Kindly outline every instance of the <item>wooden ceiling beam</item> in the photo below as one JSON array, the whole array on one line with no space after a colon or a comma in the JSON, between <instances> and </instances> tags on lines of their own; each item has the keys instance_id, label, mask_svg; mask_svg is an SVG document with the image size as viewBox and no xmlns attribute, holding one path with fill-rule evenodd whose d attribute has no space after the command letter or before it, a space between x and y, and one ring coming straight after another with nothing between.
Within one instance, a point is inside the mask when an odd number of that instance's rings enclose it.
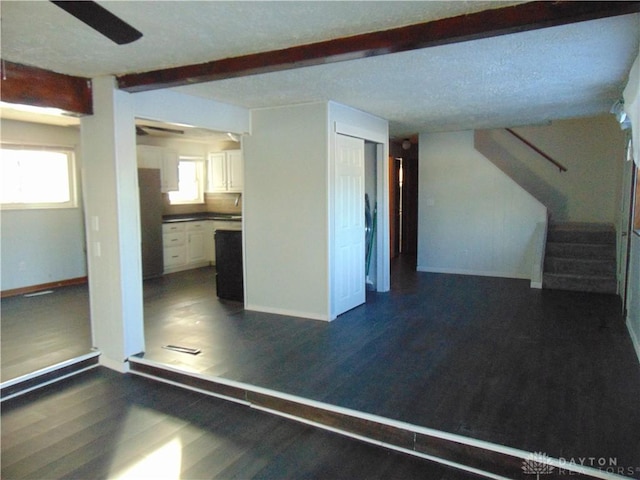
<instances>
[{"instance_id":1,"label":"wooden ceiling beam","mask_svg":"<svg viewBox=\"0 0 640 480\"><path fill-rule=\"evenodd\" d=\"M0 98L3 102L51 108L57 108L72 114L84 115L93 114L91 81L86 78L65 75L42 69L2 60L0 60Z\"/></svg>"},{"instance_id":2,"label":"wooden ceiling beam","mask_svg":"<svg viewBox=\"0 0 640 480\"><path fill-rule=\"evenodd\" d=\"M357 59L503 35L596 19L640 12L640 1L536 1L516 5L407 26L271 51L218 60L204 63L124 75L117 78L119 88L129 92L136 92L181 86L218 80Z\"/></svg>"}]
</instances>

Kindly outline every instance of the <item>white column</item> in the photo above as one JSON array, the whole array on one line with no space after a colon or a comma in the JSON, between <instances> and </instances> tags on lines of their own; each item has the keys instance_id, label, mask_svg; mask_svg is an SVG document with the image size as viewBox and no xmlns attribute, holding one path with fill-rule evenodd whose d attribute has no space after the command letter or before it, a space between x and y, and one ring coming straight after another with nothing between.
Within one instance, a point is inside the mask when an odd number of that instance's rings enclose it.
<instances>
[{"instance_id":1,"label":"white column","mask_svg":"<svg viewBox=\"0 0 640 480\"><path fill-rule=\"evenodd\" d=\"M113 77L101 77L93 80L94 115L83 118L81 124L84 194L87 236L89 281L93 345L102 353L100 359L103 365L122 372L127 370L127 357L144 351L143 305L140 242L140 230L136 157L135 122L130 94L117 90Z\"/></svg>"}]
</instances>

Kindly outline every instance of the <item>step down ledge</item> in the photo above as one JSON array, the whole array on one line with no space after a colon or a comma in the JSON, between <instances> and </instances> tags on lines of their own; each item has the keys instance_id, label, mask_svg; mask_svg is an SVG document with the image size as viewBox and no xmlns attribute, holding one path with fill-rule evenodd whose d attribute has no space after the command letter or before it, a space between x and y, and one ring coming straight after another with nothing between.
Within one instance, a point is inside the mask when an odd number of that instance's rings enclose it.
<instances>
[{"instance_id":1,"label":"step down ledge","mask_svg":"<svg viewBox=\"0 0 640 480\"><path fill-rule=\"evenodd\" d=\"M313 400L219 377L206 376L149 360L139 356L129 357L130 373L233 402L382 447L401 452L489 478L500 479L521 478L524 464L538 458L534 453L455 434L445 432ZM571 475L580 478L621 479L625 477L545 456L544 461L558 470L545 475L545 480L559 480Z\"/></svg>"},{"instance_id":2,"label":"step down ledge","mask_svg":"<svg viewBox=\"0 0 640 480\"><path fill-rule=\"evenodd\" d=\"M0 384L0 402L7 400L83 372L99 366L98 358L101 353L97 350L36 371L31 373L8 380Z\"/></svg>"}]
</instances>

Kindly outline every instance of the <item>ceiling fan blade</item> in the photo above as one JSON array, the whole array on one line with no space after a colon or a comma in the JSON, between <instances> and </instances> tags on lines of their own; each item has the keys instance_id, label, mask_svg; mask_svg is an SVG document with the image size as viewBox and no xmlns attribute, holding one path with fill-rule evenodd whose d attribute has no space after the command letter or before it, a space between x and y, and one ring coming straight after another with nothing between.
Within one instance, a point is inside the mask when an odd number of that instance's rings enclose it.
<instances>
[{"instance_id":1,"label":"ceiling fan blade","mask_svg":"<svg viewBox=\"0 0 640 480\"><path fill-rule=\"evenodd\" d=\"M119 18L94 1L82 0L84 1L69 1L49 0L54 4L67 12L119 45L128 44L142 37L142 33Z\"/></svg>"},{"instance_id":2,"label":"ceiling fan blade","mask_svg":"<svg viewBox=\"0 0 640 480\"><path fill-rule=\"evenodd\" d=\"M161 132L177 134L185 134L184 130L173 129L171 128L160 127L148 125L141 125L141 128L147 130L151 130Z\"/></svg>"}]
</instances>

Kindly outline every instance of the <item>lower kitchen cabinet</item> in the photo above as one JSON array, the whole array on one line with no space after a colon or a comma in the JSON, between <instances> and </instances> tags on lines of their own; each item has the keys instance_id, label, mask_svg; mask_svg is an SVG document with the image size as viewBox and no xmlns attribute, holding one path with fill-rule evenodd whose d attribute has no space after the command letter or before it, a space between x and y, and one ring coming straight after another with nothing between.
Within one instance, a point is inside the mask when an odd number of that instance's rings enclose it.
<instances>
[{"instance_id":1,"label":"lower kitchen cabinet","mask_svg":"<svg viewBox=\"0 0 640 480\"><path fill-rule=\"evenodd\" d=\"M181 222L167 223L163 224L163 241L164 273L170 273L209 265L211 262L210 254L211 250L209 237L213 235L211 227L211 222L205 221L197 221L193 222Z\"/></svg>"},{"instance_id":2,"label":"lower kitchen cabinet","mask_svg":"<svg viewBox=\"0 0 640 480\"><path fill-rule=\"evenodd\" d=\"M209 261L207 257L206 239L207 233L210 229L208 223L204 221L202 222L186 222L187 256L187 264L191 265L203 262L208 265Z\"/></svg>"}]
</instances>

